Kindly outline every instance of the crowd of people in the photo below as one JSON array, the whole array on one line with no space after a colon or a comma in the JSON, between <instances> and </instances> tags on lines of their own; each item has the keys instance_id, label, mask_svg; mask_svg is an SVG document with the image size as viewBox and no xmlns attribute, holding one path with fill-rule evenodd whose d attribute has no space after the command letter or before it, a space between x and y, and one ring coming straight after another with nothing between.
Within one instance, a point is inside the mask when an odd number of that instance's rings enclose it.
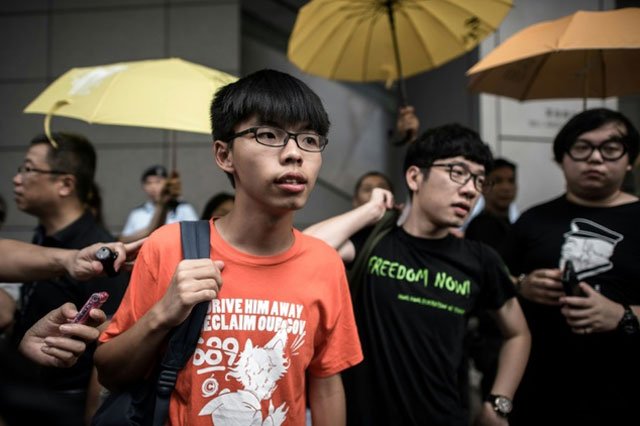
<instances>
[{"instance_id":1,"label":"crowd of people","mask_svg":"<svg viewBox=\"0 0 640 426\"><path fill-rule=\"evenodd\" d=\"M214 164L227 174L234 193L214 193L200 216L181 196L180 176L156 164L145 169L140 180L148 201L131 211L117 242L101 225L99 188L94 184L96 154L89 140L77 134L59 133L34 138L13 181L16 206L39 220L32 244L0 239L0 281L23 281L17 303L0 292L1 359L0 422L87 425L104 399L103 394L131 387L157 370L171 332L202 302L209 304L194 355L178 375L170 401L167 422L173 425L224 424L305 425L454 425L623 424L634 417L635 387L640 375L640 288L634 283L640 274L639 229L633 222L640 201L622 186L639 153L640 135L622 113L602 108L587 110L569 119L553 142L553 155L564 175L566 192L515 217L512 210L517 193L517 165L505 158L496 158L474 130L453 123L418 132L419 122L411 106L399 110L396 139L408 145L402 169L408 199L402 205L390 179L376 170L363 174L355 185L351 210L300 230L294 229L294 212L304 207L320 171L330 123L321 99L303 82L285 73L262 69L218 90L211 105ZM179 221L200 219L209 222L211 257L183 260ZM95 292L108 292L108 299L84 324L72 321L86 300ZM479 406L470 404L469 364L482 373ZM568 294L563 285L568 263L575 268L579 290ZM114 271L108 270L95 254L106 247L114 253ZM479 198L484 206L470 218ZM351 273L362 264L362 274Z\"/></svg>"}]
</instances>

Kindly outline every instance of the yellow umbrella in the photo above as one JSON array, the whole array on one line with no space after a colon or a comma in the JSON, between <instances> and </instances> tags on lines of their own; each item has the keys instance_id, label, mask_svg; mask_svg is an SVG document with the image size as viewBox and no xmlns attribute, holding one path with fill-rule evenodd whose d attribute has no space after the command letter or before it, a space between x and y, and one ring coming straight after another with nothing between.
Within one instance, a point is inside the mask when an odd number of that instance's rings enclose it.
<instances>
[{"instance_id":1,"label":"yellow umbrella","mask_svg":"<svg viewBox=\"0 0 640 426\"><path fill-rule=\"evenodd\" d=\"M474 48L481 40L494 31L512 7L512 0L313 0L301 8L289 41L288 58L302 70L311 74L331 79L359 82L399 80L401 103L407 104L402 78L437 67Z\"/></svg>"},{"instance_id":2,"label":"yellow umbrella","mask_svg":"<svg viewBox=\"0 0 640 426\"><path fill-rule=\"evenodd\" d=\"M220 87L238 79L234 76L177 58L127 62L91 67L71 69L51 84L34 100L27 106L24 112L48 114L45 126L48 133L48 119L53 115L75 118L91 123L146 127L210 134L209 106L215 91Z\"/></svg>"},{"instance_id":3,"label":"yellow umbrella","mask_svg":"<svg viewBox=\"0 0 640 426\"><path fill-rule=\"evenodd\" d=\"M640 8L624 8L610 11L580 11L557 20L539 23L521 30L496 48L469 70L469 87L472 91L491 93L520 100L582 97L585 103L588 97L601 98L640 93Z\"/></svg>"}]
</instances>

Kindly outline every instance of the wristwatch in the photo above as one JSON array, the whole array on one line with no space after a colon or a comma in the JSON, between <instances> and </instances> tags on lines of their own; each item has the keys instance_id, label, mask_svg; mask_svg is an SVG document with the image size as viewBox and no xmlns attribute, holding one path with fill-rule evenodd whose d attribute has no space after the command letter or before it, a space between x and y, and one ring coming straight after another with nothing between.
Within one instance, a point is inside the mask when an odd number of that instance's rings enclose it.
<instances>
[{"instance_id":1,"label":"wristwatch","mask_svg":"<svg viewBox=\"0 0 640 426\"><path fill-rule=\"evenodd\" d=\"M513 406L512 400L502 395L491 394L487 396L486 401L490 402L495 412L502 417L508 417L512 410Z\"/></svg>"},{"instance_id":2,"label":"wristwatch","mask_svg":"<svg viewBox=\"0 0 640 426\"><path fill-rule=\"evenodd\" d=\"M114 262L118 255L118 253L113 251L107 247L103 246L97 251L95 255L97 260L103 265L103 268L108 277L113 277L119 274L114 270Z\"/></svg>"},{"instance_id":3,"label":"wristwatch","mask_svg":"<svg viewBox=\"0 0 640 426\"><path fill-rule=\"evenodd\" d=\"M622 331L625 335L634 335L640 333L640 325L637 317L628 305L623 305L624 309L624 313L621 319L618 324L618 330Z\"/></svg>"}]
</instances>

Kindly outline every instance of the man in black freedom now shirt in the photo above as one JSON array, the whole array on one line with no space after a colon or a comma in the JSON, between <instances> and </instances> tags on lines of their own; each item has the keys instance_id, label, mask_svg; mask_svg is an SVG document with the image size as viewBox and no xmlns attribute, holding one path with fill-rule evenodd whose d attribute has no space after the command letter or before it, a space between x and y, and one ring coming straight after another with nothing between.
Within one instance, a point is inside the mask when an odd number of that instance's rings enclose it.
<instances>
[{"instance_id":1,"label":"man in black freedom now shirt","mask_svg":"<svg viewBox=\"0 0 640 426\"><path fill-rule=\"evenodd\" d=\"M403 225L395 228L378 243L367 260L367 269L361 290L352 296L365 361L343 373L347 401L348 422L354 425L427 425L468 426L469 420L465 406L460 374L464 371L464 339L468 314L474 309L493 311L506 339L500 355L497 377L492 388L493 400L483 404L479 419L483 424L506 425L509 406L524 370L529 352L530 336L509 275L495 251L482 243L460 239L450 235L449 228L462 226L484 185L485 171L491 164L491 152L475 132L457 125L448 125L428 131L408 148L404 166L406 182L411 194L411 210ZM338 249L346 262L351 262L363 245L369 231L366 227L377 222L394 203L391 192L377 188L368 203L349 212L310 227L304 232L320 237Z\"/></svg>"}]
</instances>

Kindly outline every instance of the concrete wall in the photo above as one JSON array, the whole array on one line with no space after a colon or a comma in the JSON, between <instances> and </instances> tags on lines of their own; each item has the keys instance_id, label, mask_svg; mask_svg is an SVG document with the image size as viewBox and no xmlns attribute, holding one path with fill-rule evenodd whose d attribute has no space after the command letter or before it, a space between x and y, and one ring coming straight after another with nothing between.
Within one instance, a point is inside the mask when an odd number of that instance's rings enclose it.
<instances>
[{"instance_id":1,"label":"concrete wall","mask_svg":"<svg viewBox=\"0 0 640 426\"><path fill-rule=\"evenodd\" d=\"M0 163L0 192L9 206L7 219L0 236L29 240L36 220L17 210L12 198L12 178L25 153L31 138L43 129L43 115L22 114L24 107L51 82L70 68L166 57L178 57L236 75L240 75L240 45L241 33L239 0L216 0L200 1L178 0L5 0L0 3L0 37L3 41L0 53ZM68 130L84 134L95 144L99 158L96 180L103 192L105 221L113 233L120 232L129 210L145 200L138 181L143 169L154 163L169 163L169 142L174 136L178 145L177 166L182 175L184 197L200 211L210 196L216 192L230 189L226 177L212 164L210 136L177 132L173 137L168 131L116 126L90 125L77 120L54 117L51 129L55 131Z\"/></svg>"},{"instance_id":2,"label":"concrete wall","mask_svg":"<svg viewBox=\"0 0 640 426\"><path fill-rule=\"evenodd\" d=\"M406 147L394 147L387 142L387 132L393 125L397 104L395 89L386 90L381 83L360 84L329 81L304 74L289 63L285 55L287 38L297 10L296 1L246 0L136 0L5 0L0 3L0 97L0 192L9 207L7 220L0 236L29 240L36 220L15 208L12 198L12 178L33 136L42 131L43 115L22 114L24 107L50 83L70 68L165 57L179 57L239 76L266 67L287 71L306 81L323 99L333 124L319 182L306 208L295 217L299 227L349 209L351 192L358 176L371 169L382 170L393 178L401 202L405 197L401 163ZM521 28L541 20L557 18L580 9L604 9L613 7L613 0L519 0L496 34L483 43L480 53L473 51L435 69L407 79L408 102L415 106L421 122L421 130L449 122L458 122L481 131L496 153L514 159L520 165L518 206L522 209L559 193L563 190L560 172L551 161L551 139L565 118L582 109L580 101L528 102L522 103L486 95L480 97L467 91L465 71L501 41ZM170 140L175 138L177 146L177 166L182 175L184 197L200 211L212 193L231 189L225 177L212 163L210 138L205 135L129 127L92 125L77 120L54 117L52 130L68 130L85 134L95 143L99 158L97 181L103 192L105 221L113 233L120 231L129 210L145 200L138 181L141 171L152 163L170 163ZM640 109L637 99L622 100L621 106L634 113ZM263 13L255 13L256 7L266 8Z\"/></svg>"}]
</instances>

